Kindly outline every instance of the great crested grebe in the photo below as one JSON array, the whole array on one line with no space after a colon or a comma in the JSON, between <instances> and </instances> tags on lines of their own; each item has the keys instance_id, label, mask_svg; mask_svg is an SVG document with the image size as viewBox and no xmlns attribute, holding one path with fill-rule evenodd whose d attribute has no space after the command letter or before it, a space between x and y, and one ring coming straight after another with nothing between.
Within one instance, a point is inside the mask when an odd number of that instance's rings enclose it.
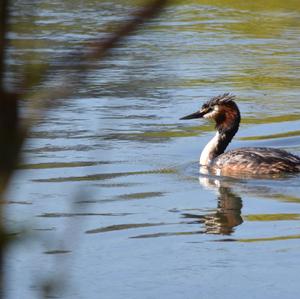
<instances>
[{"instance_id":1,"label":"great crested grebe","mask_svg":"<svg viewBox=\"0 0 300 299\"><path fill-rule=\"evenodd\" d=\"M210 142L206 145L201 154L200 159L200 165L205 167L210 171L219 175L235 175L239 174L262 175L271 175L285 173L291 173L300 172L300 157L279 149L259 147L248 147L235 149L224 153L225 150L238 130L240 122L240 112L236 103L234 101L236 96L226 93L215 97L205 103L199 111L181 118L181 120L200 118L213 119L216 124L217 133Z\"/></svg>"}]
</instances>

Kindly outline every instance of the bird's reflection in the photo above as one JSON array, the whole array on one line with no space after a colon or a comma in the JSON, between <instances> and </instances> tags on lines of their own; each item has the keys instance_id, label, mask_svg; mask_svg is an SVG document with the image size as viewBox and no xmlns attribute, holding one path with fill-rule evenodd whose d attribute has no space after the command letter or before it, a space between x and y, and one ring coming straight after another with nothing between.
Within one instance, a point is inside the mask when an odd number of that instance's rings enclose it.
<instances>
[{"instance_id":1,"label":"bird's reflection","mask_svg":"<svg viewBox=\"0 0 300 299\"><path fill-rule=\"evenodd\" d=\"M216 211L212 213L204 215L200 215L185 213L183 215L184 218L194 219L195 221L204 225L204 233L211 234L216 234L229 235L233 232L235 227L239 225L243 222L241 215L242 204L242 200L240 196L234 193L230 187L226 183L220 179L216 178L212 178L201 174L199 178L199 182L204 188L217 191L217 195L218 205Z\"/></svg>"},{"instance_id":2,"label":"bird's reflection","mask_svg":"<svg viewBox=\"0 0 300 299\"><path fill-rule=\"evenodd\" d=\"M299 189L299 176L295 176L269 177L235 176L227 177L217 176L204 169L200 169L199 183L203 189L207 189L216 194L217 203L217 207L209 210L200 208L200 213L190 211L199 211L199 208L195 209L187 209L183 210L173 209L168 212L180 213L180 216L186 219L184 221L169 223L156 223L152 226L164 226L175 225L177 229L156 232L136 235L130 238L152 238L176 236L198 235L202 234L229 235L233 234L237 226L243 223L243 218L241 217L242 201L241 194L245 194L245 196L253 196L261 198L268 198L286 202L299 203L300 199L298 195L291 195L287 193L287 186L293 190ZM191 167L187 169L188 176L194 180L197 169L197 165L191 164ZM260 215L253 215L253 219L274 219L274 214ZM186 225L192 224L193 230L186 230ZM285 219L280 213L276 219ZM244 217L249 220L249 215ZM151 226L147 222L146 227ZM181 230L183 224L185 229ZM296 214L291 214L293 218ZM234 239L225 239L229 241Z\"/></svg>"}]
</instances>

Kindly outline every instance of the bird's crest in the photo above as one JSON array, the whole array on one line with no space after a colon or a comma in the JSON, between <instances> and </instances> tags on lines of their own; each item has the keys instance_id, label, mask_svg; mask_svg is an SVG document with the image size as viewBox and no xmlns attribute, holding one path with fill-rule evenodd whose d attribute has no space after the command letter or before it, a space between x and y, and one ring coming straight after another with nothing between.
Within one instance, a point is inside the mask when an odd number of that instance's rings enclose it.
<instances>
[{"instance_id":1,"label":"bird's crest","mask_svg":"<svg viewBox=\"0 0 300 299\"><path fill-rule=\"evenodd\" d=\"M206 108L211 107L217 105L233 103L236 98L236 96L232 94L228 93L224 93L224 94L216 96L211 99L205 103L203 104L202 108Z\"/></svg>"}]
</instances>

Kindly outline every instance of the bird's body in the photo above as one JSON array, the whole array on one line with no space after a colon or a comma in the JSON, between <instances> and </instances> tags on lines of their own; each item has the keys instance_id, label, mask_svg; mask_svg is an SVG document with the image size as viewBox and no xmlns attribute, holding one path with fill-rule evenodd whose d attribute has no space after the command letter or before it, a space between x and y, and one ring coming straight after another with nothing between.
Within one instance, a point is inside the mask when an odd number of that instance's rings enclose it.
<instances>
[{"instance_id":1,"label":"bird's body","mask_svg":"<svg viewBox=\"0 0 300 299\"><path fill-rule=\"evenodd\" d=\"M202 118L213 119L216 123L217 132L213 139L206 145L201 154L200 159L200 165L206 167L212 172L219 175L236 175L240 174L261 175L268 175L300 172L300 157L279 149L259 147L248 147L235 149L224 153L225 150L238 130L240 121L240 113L238 107L234 101L235 97L229 94L225 94L213 98L204 104L200 110L192 114L182 118L183 119Z\"/></svg>"},{"instance_id":2,"label":"bird's body","mask_svg":"<svg viewBox=\"0 0 300 299\"><path fill-rule=\"evenodd\" d=\"M229 175L231 174L236 175L240 173L258 175L262 175L300 172L300 158L286 151L272 148L254 147L246 147L229 151L215 158L211 163L210 168L215 171L220 170L222 175Z\"/></svg>"}]
</instances>

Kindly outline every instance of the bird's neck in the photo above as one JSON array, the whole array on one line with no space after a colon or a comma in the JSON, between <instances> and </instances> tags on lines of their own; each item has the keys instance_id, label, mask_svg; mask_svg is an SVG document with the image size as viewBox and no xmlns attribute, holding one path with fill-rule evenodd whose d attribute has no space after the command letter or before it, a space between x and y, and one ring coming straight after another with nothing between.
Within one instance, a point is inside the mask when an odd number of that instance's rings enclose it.
<instances>
[{"instance_id":1,"label":"bird's neck","mask_svg":"<svg viewBox=\"0 0 300 299\"><path fill-rule=\"evenodd\" d=\"M229 128L224 129L225 127L219 124L219 126L217 123L217 132L216 134L205 147L202 152L201 154L199 164L205 166L209 166L213 160L224 152L228 145L231 141L238 130L239 126L239 120L237 123Z\"/></svg>"}]
</instances>

